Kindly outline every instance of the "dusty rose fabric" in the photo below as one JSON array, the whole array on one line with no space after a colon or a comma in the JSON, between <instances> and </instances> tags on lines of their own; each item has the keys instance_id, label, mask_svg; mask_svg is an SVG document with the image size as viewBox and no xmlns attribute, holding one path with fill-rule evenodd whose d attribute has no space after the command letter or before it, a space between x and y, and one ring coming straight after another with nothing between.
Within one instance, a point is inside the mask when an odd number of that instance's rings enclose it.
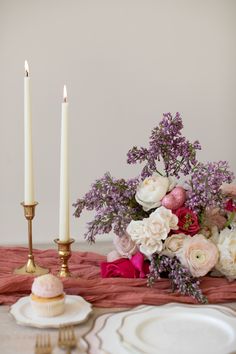
<instances>
[{"instance_id":1,"label":"dusty rose fabric","mask_svg":"<svg viewBox=\"0 0 236 354\"><path fill-rule=\"evenodd\" d=\"M162 305L169 302L196 303L194 299L171 292L169 280L163 279L157 282L153 288L147 288L145 279L104 278L103 280L100 276L100 262L106 260L106 257L92 252L73 252L70 262L70 269L75 277L63 280L65 292L69 294L81 295L95 306L102 307L130 307L142 304ZM12 248L0 247L0 304L12 304L19 298L29 294L34 277L15 275L12 274L12 270L26 262L28 249L24 248ZM223 278L204 277L201 281L201 287L204 293L208 298L210 303L218 303L236 301L236 281L230 282ZM58 258L56 250L34 250L35 259L38 264L49 267L52 273L56 274L58 267Z\"/></svg>"}]
</instances>

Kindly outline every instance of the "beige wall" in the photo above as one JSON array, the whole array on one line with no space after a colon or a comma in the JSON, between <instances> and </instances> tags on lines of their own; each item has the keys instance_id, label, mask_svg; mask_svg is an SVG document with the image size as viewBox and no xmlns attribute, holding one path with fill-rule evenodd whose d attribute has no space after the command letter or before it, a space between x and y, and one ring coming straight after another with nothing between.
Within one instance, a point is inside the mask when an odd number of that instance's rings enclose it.
<instances>
[{"instance_id":1,"label":"beige wall","mask_svg":"<svg viewBox=\"0 0 236 354\"><path fill-rule=\"evenodd\" d=\"M58 232L60 107L63 84L67 83L70 107L71 197L72 201L87 191L92 181L109 169L113 175L127 177L136 176L138 168L126 165L126 153L131 146L145 144L152 128L158 123L163 112L181 112L185 123L185 133L191 139L199 138L204 149L200 154L202 161L228 159L232 168L236 172L235 148L236 110L236 51L235 47L236 27L236 0L226 0L73 0L64 1L58 0L0 0L0 163L1 167L0 182L0 244L27 241L26 224L20 204L23 198L23 67L25 58L29 61L32 79L34 162L35 166L36 198L39 202L34 225L34 242L51 242ZM88 214L79 221L72 218L72 235L81 240Z\"/></svg>"}]
</instances>

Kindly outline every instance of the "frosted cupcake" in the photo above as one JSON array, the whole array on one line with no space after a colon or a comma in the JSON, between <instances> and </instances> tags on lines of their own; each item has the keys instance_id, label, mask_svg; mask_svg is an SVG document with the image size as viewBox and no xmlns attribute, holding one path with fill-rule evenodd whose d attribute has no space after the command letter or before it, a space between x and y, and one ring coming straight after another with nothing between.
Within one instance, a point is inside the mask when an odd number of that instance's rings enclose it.
<instances>
[{"instance_id":1,"label":"frosted cupcake","mask_svg":"<svg viewBox=\"0 0 236 354\"><path fill-rule=\"evenodd\" d=\"M65 296L63 290L63 285L61 281L55 276L51 274L47 274L38 277L34 279L32 286L32 292L30 296L31 305L34 311L38 316L45 317L51 317L59 315L64 312L65 304Z\"/></svg>"}]
</instances>

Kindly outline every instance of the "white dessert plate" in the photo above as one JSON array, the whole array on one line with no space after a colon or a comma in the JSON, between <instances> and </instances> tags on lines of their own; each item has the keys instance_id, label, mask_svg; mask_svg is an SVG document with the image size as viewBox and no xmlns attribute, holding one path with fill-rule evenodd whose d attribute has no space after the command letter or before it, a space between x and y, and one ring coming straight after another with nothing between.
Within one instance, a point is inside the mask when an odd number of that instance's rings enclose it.
<instances>
[{"instance_id":1,"label":"white dessert plate","mask_svg":"<svg viewBox=\"0 0 236 354\"><path fill-rule=\"evenodd\" d=\"M10 307L10 312L14 317L17 323L21 325L25 325L40 328L57 328L62 325L74 325L85 321L88 317L92 310L92 305L79 296L71 295L66 295L65 300L65 310L63 314L53 317L40 317L36 315L31 307L30 300L29 296L21 298L14 304Z\"/></svg>"},{"instance_id":2,"label":"white dessert plate","mask_svg":"<svg viewBox=\"0 0 236 354\"><path fill-rule=\"evenodd\" d=\"M129 348L129 353L170 354L229 354L236 351L236 313L232 310L225 307L212 305L198 306L171 304L157 307L147 306L147 310L134 313L131 312L125 316L117 332L120 339L120 346L124 348Z\"/></svg>"}]
</instances>

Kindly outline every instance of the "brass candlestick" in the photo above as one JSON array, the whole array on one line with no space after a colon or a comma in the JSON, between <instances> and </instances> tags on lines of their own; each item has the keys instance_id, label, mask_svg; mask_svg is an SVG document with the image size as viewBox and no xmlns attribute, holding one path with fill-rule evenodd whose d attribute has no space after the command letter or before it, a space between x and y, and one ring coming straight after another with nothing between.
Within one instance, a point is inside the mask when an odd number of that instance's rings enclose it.
<instances>
[{"instance_id":1,"label":"brass candlestick","mask_svg":"<svg viewBox=\"0 0 236 354\"><path fill-rule=\"evenodd\" d=\"M14 274L26 275L30 275L37 276L49 273L49 269L43 268L37 265L34 260L32 241L32 221L35 215L35 208L38 203L36 202L32 205L26 205L23 201L21 204L24 208L24 215L28 222L28 243L29 247L28 260L26 264L14 270Z\"/></svg>"},{"instance_id":2,"label":"brass candlestick","mask_svg":"<svg viewBox=\"0 0 236 354\"><path fill-rule=\"evenodd\" d=\"M70 277L71 275L68 265L69 258L71 257L71 244L76 240L72 239L69 239L69 241L64 241L66 242L60 241L58 238L53 241L58 245L58 252L61 263L61 267L58 273L58 276L63 277Z\"/></svg>"}]
</instances>

